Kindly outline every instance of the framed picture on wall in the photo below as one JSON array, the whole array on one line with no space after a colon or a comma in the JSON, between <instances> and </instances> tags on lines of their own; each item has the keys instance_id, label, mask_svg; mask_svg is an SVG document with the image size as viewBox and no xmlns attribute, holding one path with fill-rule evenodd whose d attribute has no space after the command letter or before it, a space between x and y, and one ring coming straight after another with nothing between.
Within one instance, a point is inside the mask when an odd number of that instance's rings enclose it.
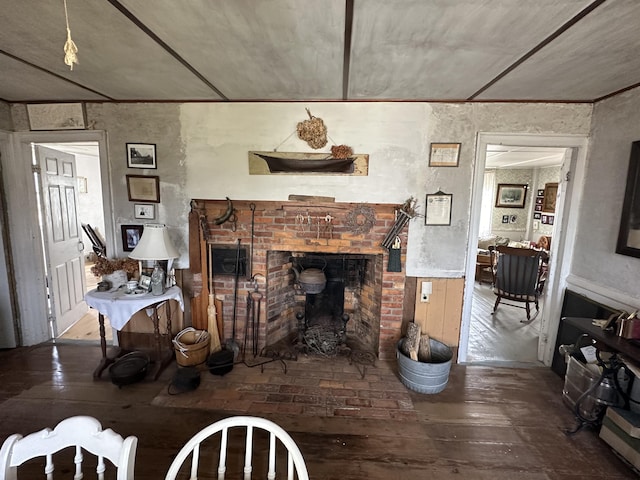
<instances>
[{"instance_id":1,"label":"framed picture on wall","mask_svg":"<svg viewBox=\"0 0 640 480\"><path fill-rule=\"evenodd\" d=\"M458 167L460 152L461 143L431 143L431 148L429 162L429 167Z\"/></svg>"},{"instance_id":2,"label":"framed picture on wall","mask_svg":"<svg viewBox=\"0 0 640 480\"><path fill-rule=\"evenodd\" d=\"M137 219L155 219L155 208L153 204L134 204L134 217Z\"/></svg>"},{"instance_id":3,"label":"framed picture on wall","mask_svg":"<svg viewBox=\"0 0 640 480\"><path fill-rule=\"evenodd\" d=\"M640 257L640 141L633 141L632 145L623 204L622 209L619 233L616 248L616 253L636 257Z\"/></svg>"},{"instance_id":4,"label":"framed picture on wall","mask_svg":"<svg viewBox=\"0 0 640 480\"><path fill-rule=\"evenodd\" d=\"M545 187L543 199L543 206L542 211L545 212L554 213L555 211L557 193L558 187L558 183L546 183Z\"/></svg>"},{"instance_id":5,"label":"framed picture on wall","mask_svg":"<svg viewBox=\"0 0 640 480\"><path fill-rule=\"evenodd\" d=\"M157 169L156 156L156 144L128 143L126 144L127 158L127 165L129 168L148 169Z\"/></svg>"},{"instance_id":6,"label":"framed picture on wall","mask_svg":"<svg viewBox=\"0 0 640 480\"><path fill-rule=\"evenodd\" d=\"M498 184L496 200L495 206L502 208L524 208L528 186L525 184Z\"/></svg>"},{"instance_id":7,"label":"framed picture on wall","mask_svg":"<svg viewBox=\"0 0 640 480\"><path fill-rule=\"evenodd\" d=\"M502 223L504 224L509 223L509 215L503 215L502 218Z\"/></svg>"},{"instance_id":8,"label":"framed picture on wall","mask_svg":"<svg viewBox=\"0 0 640 480\"><path fill-rule=\"evenodd\" d=\"M544 189L538 189L537 192L537 196L539 197L543 197L544 195Z\"/></svg>"},{"instance_id":9,"label":"framed picture on wall","mask_svg":"<svg viewBox=\"0 0 640 480\"><path fill-rule=\"evenodd\" d=\"M536 204L534 208L536 212L541 212L542 210L542 205L540 204L537 205Z\"/></svg>"},{"instance_id":10,"label":"framed picture on wall","mask_svg":"<svg viewBox=\"0 0 640 480\"><path fill-rule=\"evenodd\" d=\"M452 194L447 194L439 190L436 194L426 194L426 204L425 225L434 225L447 226L451 224Z\"/></svg>"},{"instance_id":11,"label":"framed picture on wall","mask_svg":"<svg viewBox=\"0 0 640 480\"><path fill-rule=\"evenodd\" d=\"M127 188L129 201L149 202L160 203L159 177L157 176L131 175L126 175Z\"/></svg>"},{"instance_id":12,"label":"framed picture on wall","mask_svg":"<svg viewBox=\"0 0 640 480\"><path fill-rule=\"evenodd\" d=\"M144 225L122 225L121 230L123 250L126 251L133 251L137 245L142 235L144 229Z\"/></svg>"},{"instance_id":13,"label":"framed picture on wall","mask_svg":"<svg viewBox=\"0 0 640 480\"><path fill-rule=\"evenodd\" d=\"M541 214L540 212L536 212L533 214L533 218L538 220L541 219Z\"/></svg>"}]
</instances>

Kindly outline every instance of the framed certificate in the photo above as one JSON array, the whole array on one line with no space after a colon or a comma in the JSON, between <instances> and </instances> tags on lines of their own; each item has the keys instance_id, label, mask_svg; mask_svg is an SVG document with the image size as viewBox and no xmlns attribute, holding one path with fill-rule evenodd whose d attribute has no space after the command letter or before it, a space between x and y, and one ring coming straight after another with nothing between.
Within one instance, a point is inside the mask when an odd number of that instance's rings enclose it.
<instances>
[{"instance_id":1,"label":"framed certificate","mask_svg":"<svg viewBox=\"0 0 640 480\"><path fill-rule=\"evenodd\" d=\"M458 167L461 143L431 143L431 149L429 161L429 167Z\"/></svg>"},{"instance_id":2,"label":"framed certificate","mask_svg":"<svg viewBox=\"0 0 640 480\"><path fill-rule=\"evenodd\" d=\"M426 204L425 225L438 226L447 226L451 224L451 217L452 195L440 191L434 194L427 194L426 199Z\"/></svg>"}]
</instances>

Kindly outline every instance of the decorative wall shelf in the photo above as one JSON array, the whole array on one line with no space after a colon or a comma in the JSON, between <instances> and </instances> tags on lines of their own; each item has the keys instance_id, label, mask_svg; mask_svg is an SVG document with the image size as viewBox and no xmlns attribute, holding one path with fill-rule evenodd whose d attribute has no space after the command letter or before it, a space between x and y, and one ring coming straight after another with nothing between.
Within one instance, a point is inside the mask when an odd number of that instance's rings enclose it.
<instances>
[{"instance_id":1,"label":"decorative wall shelf","mask_svg":"<svg viewBox=\"0 0 640 480\"><path fill-rule=\"evenodd\" d=\"M250 175L274 175L278 174L293 175L311 174L316 175L337 175L368 176L368 162L369 158L367 154L355 154L351 157L344 159L333 158L327 153L302 153L280 152L250 151L248 155Z\"/></svg>"}]
</instances>

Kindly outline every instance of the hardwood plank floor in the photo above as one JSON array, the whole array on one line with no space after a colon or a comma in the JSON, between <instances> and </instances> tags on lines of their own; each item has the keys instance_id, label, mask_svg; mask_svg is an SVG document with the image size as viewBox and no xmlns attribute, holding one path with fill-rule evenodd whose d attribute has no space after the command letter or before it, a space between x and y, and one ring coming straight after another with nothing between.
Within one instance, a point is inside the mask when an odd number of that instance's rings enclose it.
<instances>
[{"instance_id":1,"label":"hardwood plank floor","mask_svg":"<svg viewBox=\"0 0 640 480\"><path fill-rule=\"evenodd\" d=\"M574 426L573 416L561 399L563 381L548 368L502 368L491 366L453 365L448 385L439 395L425 395L409 392L415 413L413 418L404 420L330 416L320 417L278 414L263 414L290 432L303 453L312 479L459 479L592 480L605 478L612 480L636 478L635 474L589 429L567 437L562 430ZM16 431L25 434L50 426L71 415L85 414L93 416L122 435L136 435L139 439L136 466L136 480L163 479L173 457L185 442L201 428L229 414L213 409L162 407L151 404L153 399L166 388L175 370L175 364L164 371L158 381L145 381L119 389L107 380L93 381L92 372L100 357L99 347L75 343L38 346L0 351L0 441ZM304 369L292 368L286 375L305 375ZM251 375L263 375L257 368ZM384 367L395 371L395 364Z\"/></svg>"},{"instance_id":2,"label":"hardwood plank floor","mask_svg":"<svg viewBox=\"0 0 640 480\"><path fill-rule=\"evenodd\" d=\"M526 313L524 309L519 308L501 303L494 314L493 307L497 297L493 292L491 285L475 282L474 289L467 361L471 363L495 363L508 362L514 364L541 364L537 359L537 355L540 319L544 305L540 301L540 311L531 322L525 323L520 322L526 319ZM532 306L532 317L536 308Z\"/></svg>"}]
</instances>

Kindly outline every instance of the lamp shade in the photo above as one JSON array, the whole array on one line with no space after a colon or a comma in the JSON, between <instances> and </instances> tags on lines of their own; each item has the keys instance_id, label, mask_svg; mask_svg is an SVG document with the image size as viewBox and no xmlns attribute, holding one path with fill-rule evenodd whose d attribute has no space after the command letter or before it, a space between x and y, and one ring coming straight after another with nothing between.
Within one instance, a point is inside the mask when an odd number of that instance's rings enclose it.
<instances>
[{"instance_id":1,"label":"lamp shade","mask_svg":"<svg viewBox=\"0 0 640 480\"><path fill-rule=\"evenodd\" d=\"M129 255L130 258L138 260L168 260L179 257L179 253L171 241L168 232L166 225L162 224L145 224L143 233L138 243L134 249Z\"/></svg>"}]
</instances>

